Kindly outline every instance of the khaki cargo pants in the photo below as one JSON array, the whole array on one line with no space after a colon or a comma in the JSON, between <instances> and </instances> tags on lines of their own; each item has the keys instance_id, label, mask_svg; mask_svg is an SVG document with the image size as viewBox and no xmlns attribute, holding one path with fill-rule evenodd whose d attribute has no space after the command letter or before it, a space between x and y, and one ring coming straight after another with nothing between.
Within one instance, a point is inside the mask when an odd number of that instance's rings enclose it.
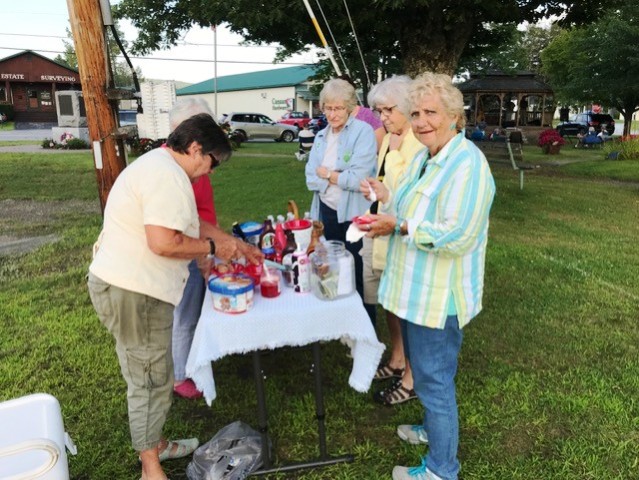
<instances>
[{"instance_id":1,"label":"khaki cargo pants","mask_svg":"<svg viewBox=\"0 0 639 480\"><path fill-rule=\"evenodd\" d=\"M118 288L103 281L89 272L88 287L92 302L100 320L115 339L117 353L122 373L128 387L127 395L129 423L133 447L137 452L156 447L161 438L161 434L172 400L173 376L173 367L171 342L174 305L170 304L142 294Z\"/></svg>"}]
</instances>

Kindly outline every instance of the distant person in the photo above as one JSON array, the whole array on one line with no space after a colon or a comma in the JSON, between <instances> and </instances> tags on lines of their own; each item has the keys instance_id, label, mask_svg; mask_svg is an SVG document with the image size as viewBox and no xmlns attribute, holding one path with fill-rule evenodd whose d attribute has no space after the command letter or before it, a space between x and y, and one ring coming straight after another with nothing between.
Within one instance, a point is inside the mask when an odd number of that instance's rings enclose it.
<instances>
[{"instance_id":1,"label":"distant person","mask_svg":"<svg viewBox=\"0 0 639 480\"><path fill-rule=\"evenodd\" d=\"M313 145L315 134L310 128L308 124L298 133L299 149L296 155L296 158L301 161L305 161Z\"/></svg>"},{"instance_id":2,"label":"distant person","mask_svg":"<svg viewBox=\"0 0 639 480\"><path fill-rule=\"evenodd\" d=\"M117 178L111 190L105 207L103 228L94 246L94 258L89 268L88 287L92 303L101 322L113 336L121 373L127 385L128 417L133 448L139 453L143 480L167 480L160 461L188 456L198 447L198 438L173 441L166 441L162 432L172 401L173 375L171 347L174 306L180 303L188 275L188 263L193 259L204 259L212 253L228 260L234 252L200 235L200 226L191 182L204 175L208 175L217 165L231 157L231 147L225 134L209 114L199 114L184 121L169 135L165 148L157 148L143 155L125 169Z\"/></svg>"}]
</instances>

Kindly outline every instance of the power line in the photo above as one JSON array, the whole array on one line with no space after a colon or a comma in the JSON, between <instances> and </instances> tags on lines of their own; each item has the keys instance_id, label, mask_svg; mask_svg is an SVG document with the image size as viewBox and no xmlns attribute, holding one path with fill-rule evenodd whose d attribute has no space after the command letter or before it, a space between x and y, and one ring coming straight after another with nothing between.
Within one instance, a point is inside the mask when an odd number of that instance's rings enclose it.
<instances>
[{"instance_id":1,"label":"power line","mask_svg":"<svg viewBox=\"0 0 639 480\"><path fill-rule=\"evenodd\" d=\"M67 36L47 35L32 34L18 33L6 33L0 32L0 35L5 36L31 37L44 38L53 38L66 40L71 41L73 40ZM227 44L218 44L217 47L229 47L252 48L269 48L273 49L277 48L276 46L260 45L249 45ZM215 45L212 43L198 43L182 41L176 45L202 46L211 47Z\"/></svg>"},{"instance_id":2,"label":"power line","mask_svg":"<svg viewBox=\"0 0 639 480\"><path fill-rule=\"evenodd\" d=\"M128 56L131 58L141 60L166 61L191 62L208 63L213 63L213 59L195 59L173 58L159 58L139 56ZM217 60L218 63L239 64L278 65L308 65L308 62L282 62L276 63L271 62L249 61L243 61L233 60L229 61ZM9 47L0 47L3 50L14 50L21 51L28 50L47 53L62 54L66 52L52 50L32 49ZM123 59L124 57L118 54L115 58Z\"/></svg>"}]
</instances>

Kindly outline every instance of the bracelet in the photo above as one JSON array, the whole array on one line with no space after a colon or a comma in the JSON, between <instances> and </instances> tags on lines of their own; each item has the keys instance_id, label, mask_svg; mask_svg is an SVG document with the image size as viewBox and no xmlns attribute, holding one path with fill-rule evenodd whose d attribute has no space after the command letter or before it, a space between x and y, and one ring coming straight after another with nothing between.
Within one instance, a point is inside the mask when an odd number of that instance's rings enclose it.
<instances>
[{"instance_id":1,"label":"bracelet","mask_svg":"<svg viewBox=\"0 0 639 480\"><path fill-rule=\"evenodd\" d=\"M214 256L216 251L216 246L212 238L208 237L205 239L208 240L210 249L209 255L212 256Z\"/></svg>"},{"instance_id":2,"label":"bracelet","mask_svg":"<svg viewBox=\"0 0 639 480\"><path fill-rule=\"evenodd\" d=\"M401 236L401 225L403 224L403 220L402 220L399 218L397 218L397 221L394 229L394 233Z\"/></svg>"},{"instance_id":3,"label":"bracelet","mask_svg":"<svg viewBox=\"0 0 639 480\"><path fill-rule=\"evenodd\" d=\"M331 174L330 170L329 172L328 170L326 177L324 178L330 182Z\"/></svg>"}]
</instances>

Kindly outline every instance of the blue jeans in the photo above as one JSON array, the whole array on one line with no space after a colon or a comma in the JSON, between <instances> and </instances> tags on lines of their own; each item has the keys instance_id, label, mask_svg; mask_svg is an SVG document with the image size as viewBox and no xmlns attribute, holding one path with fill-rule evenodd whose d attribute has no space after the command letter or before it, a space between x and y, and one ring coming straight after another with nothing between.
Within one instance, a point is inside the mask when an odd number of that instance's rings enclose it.
<instances>
[{"instance_id":1,"label":"blue jeans","mask_svg":"<svg viewBox=\"0 0 639 480\"><path fill-rule=\"evenodd\" d=\"M174 311L172 351L175 381L182 381L186 379L186 374L185 370L188 356L191 346L196 326L200 316L202 304L206 287L205 282L199 270L195 261L191 261L188 266L189 270L189 275L181 302L176 306Z\"/></svg>"},{"instance_id":2,"label":"blue jeans","mask_svg":"<svg viewBox=\"0 0 639 480\"><path fill-rule=\"evenodd\" d=\"M464 335L459 327L457 316L447 316L444 329L427 328L402 319L401 324L405 351L412 368L414 380L414 389L425 409L424 426L429 442L429 449L426 459L427 468L444 480L457 480L460 466L457 456L459 437L458 413L454 381L457 369L459 353Z\"/></svg>"}]
</instances>

